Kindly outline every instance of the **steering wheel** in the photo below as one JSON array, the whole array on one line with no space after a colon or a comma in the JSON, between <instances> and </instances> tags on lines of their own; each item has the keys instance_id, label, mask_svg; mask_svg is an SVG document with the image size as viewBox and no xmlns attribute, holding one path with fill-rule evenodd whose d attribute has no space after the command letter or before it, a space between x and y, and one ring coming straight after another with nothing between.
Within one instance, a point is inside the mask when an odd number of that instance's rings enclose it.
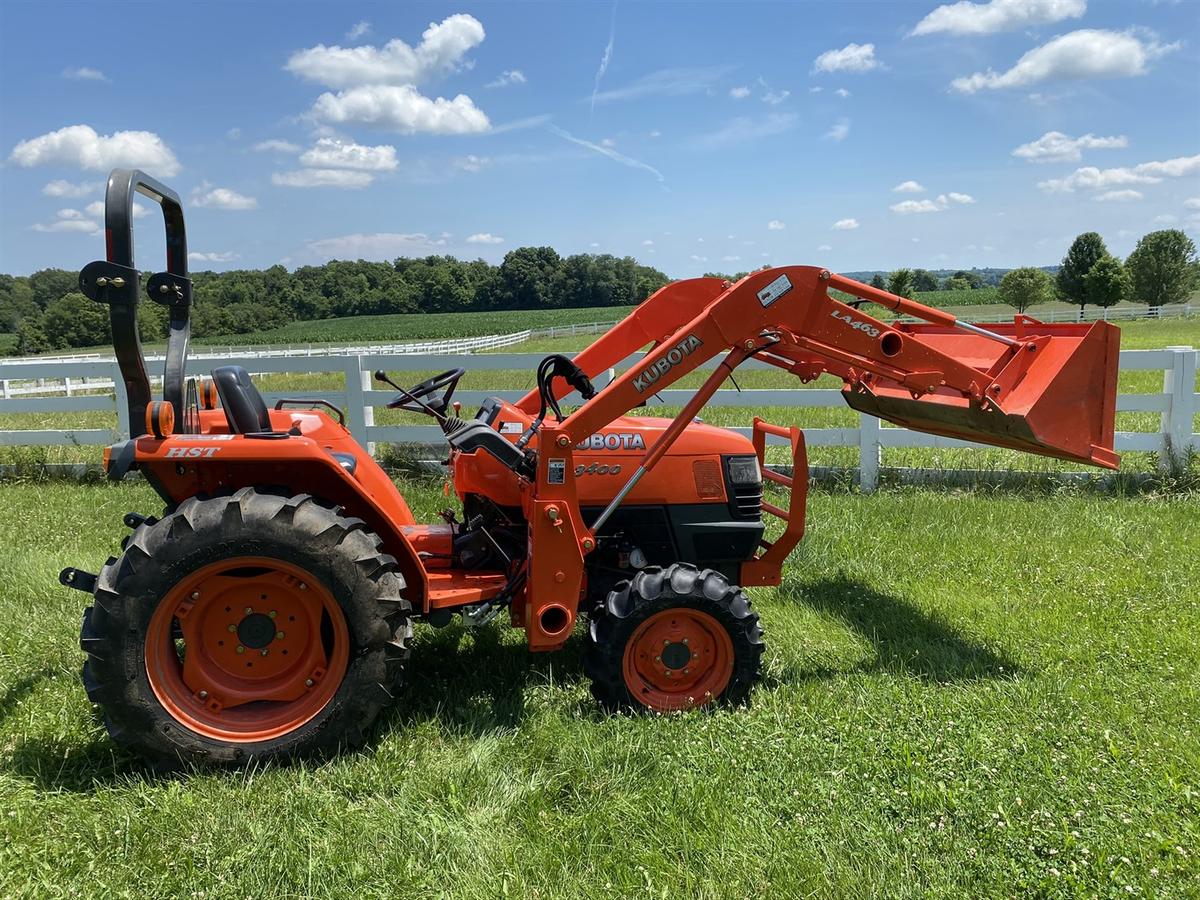
<instances>
[{"instance_id":1,"label":"steering wheel","mask_svg":"<svg viewBox=\"0 0 1200 900\"><path fill-rule=\"evenodd\" d=\"M405 393L398 394L396 398L387 404L387 408L427 414L427 410L414 401L421 400L429 407L441 414L445 415L458 382L466 373L466 368L459 367L444 372L427 379L414 386ZM440 395L434 396L438 391L443 391Z\"/></svg>"}]
</instances>

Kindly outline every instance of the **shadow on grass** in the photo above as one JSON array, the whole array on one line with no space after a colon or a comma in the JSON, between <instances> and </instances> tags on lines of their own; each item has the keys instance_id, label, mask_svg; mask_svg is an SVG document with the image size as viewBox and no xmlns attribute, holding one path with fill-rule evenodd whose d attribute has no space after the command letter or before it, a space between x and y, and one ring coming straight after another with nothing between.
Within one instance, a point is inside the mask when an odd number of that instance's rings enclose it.
<instances>
[{"instance_id":1,"label":"shadow on grass","mask_svg":"<svg viewBox=\"0 0 1200 900\"><path fill-rule=\"evenodd\" d=\"M574 685L582 681L582 631L578 627L562 650L552 653L531 653L523 642L502 639L503 626L485 627L469 631L456 624L440 630L425 629L420 634L407 667L407 687L384 716L384 729L402 728L414 723L435 720L452 730L477 737L517 727L527 717L526 692L531 686L542 684Z\"/></svg>"},{"instance_id":2,"label":"shadow on grass","mask_svg":"<svg viewBox=\"0 0 1200 900\"><path fill-rule=\"evenodd\" d=\"M822 669L814 672L794 671L772 680L777 684L842 674L846 671L880 672L913 676L936 683L946 683L991 679L1010 679L1021 673L1015 662L964 636L952 626L902 600L843 575L814 582L786 585L779 590L779 599L785 603L803 604L816 611L838 619L871 643L874 649L874 659L841 672Z\"/></svg>"},{"instance_id":3,"label":"shadow on grass","mask_svg":"<svg viewBox=\"0 0 1200 900\"><path fill-rule=\"evenodd\" d=\"M579 628L558 653L530 653L523 642L503 639L501 627L486 627L471 631L454 624L442 630L422 628L409 662L407 685L379 721L362 752L371 753L379 740L394 731L431 721L450 731L476 738L519 727L529 713L527 697L530 688L549 683L573 686L585 681L581 665L582 632ZM967 638L953 628L899 598L843 576L781 587L778 598L785 604L801 604L840 620L874 645L874 660L843 668L792 666L779 675L765 677L759 690L806 681L840 678L849 673L891 673L942 683L1011 678L1020 673L1014 662ZM87 793L128 780L160 780L188 773L162 773L112 744L100 730L85 744L41 738L19 740L0 765L42 790ZM0 697L0 722L7 718L21 701L56 670L44 669L21 679ZM604 716L588 698L579 704L582 715Z\"/></svg>"}]
</instances>

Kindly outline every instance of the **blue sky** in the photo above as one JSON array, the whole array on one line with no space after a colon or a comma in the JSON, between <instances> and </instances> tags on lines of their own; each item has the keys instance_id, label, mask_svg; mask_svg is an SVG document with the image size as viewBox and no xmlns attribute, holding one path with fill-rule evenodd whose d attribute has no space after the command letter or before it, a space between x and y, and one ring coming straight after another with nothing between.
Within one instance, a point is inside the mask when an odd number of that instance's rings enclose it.
<instances>
[{"instance_id":1,"label":"blue sky","mask_svg":"<svg viewBox=\"0 0 1200 900\"><path fill-rule=\"evenodd\" d=\"M514 246L548 244L561 251L633 255L675 277L796 262L840 269L1055 264L1077 232L1098 229L1116 254L1127 254L1140 234L1166 226L1200 232L1200 10L1195 2L1012 0L972 3L495 3L61 3L5 1L0 8L6 48L0 68L0 272L25 273L47 266L74 268L104 253L96 205L109 167L137 164L185 196L193 267L222 269L439 253L498 261ZM140 268L160 267L161 238L142 228Z\"/></svg>"}]
</instances>

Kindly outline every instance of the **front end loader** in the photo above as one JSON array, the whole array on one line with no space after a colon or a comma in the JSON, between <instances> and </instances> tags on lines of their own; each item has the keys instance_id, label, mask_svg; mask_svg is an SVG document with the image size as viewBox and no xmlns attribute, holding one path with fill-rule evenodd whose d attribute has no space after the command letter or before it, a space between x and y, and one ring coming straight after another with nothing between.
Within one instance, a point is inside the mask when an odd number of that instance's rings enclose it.
<instances>
[{"instance_id":1,"label":"front end loader","mask_svg":"<svg viewBox=\"0 0 1200 900\"><path fill-rule=\"evenodd\" d=\"M359 743L404 678L418 690L422 673L404 671L414 624L483 626L500 616L524 631L531 651L559 650L584 616L583 661L595 698L605 709L666 712L746 701L760 672L763 633L745 588L779 585L784 563L803 535L807 478L805 439L800 428L755 420L750 438L699 422L695 416L734 369L750 360L781 368L805 383L827 372L841 378L848 406L914 429L1111 468L1119 331L1107 323L1048 325L1025 316L988 329L815 267L789 266L757 271L734 284L715 278L688 279L665 286L574 358L551 354L536 368L531 391L515 404L491 397L469 417L452 398L464 369L450 370L406 389L375 373L398 392L389 406L430 416L444 432L456 505L433 523L417 523L393 481L349 434L341 411L326 402L280 400L269 408L244 368L220 365L206 377L188 378L186 366L191 300L183 211L177 194L138 171L114 170L107 184L106 259L83 268L80 290L109 307L131 434L104 452L109 479L139 472L164 500L160 516L127 513L121 551L95 574L68 567L59 579L92 597L83 620L84 684L114 740L160 763L228 764L326 753ZM168 306L170 325L161 400L153 398L136 326L142 279L133 260L132 199L139 192L161 205L167 234L167 268L144 283L150 299ZM630 415L656 393L702 367L711 373L676 417ZM764 466L768 437L783 439L791 451L790 477ZM645 356L598 391L591 380L647 347ZM917 319L919 324L886 323L863 310L869 302ZM764 538L763 514L784 520L773 540ZM784 489L778 505L764 498L764 479Z\"/></svg>"}]
</instances>

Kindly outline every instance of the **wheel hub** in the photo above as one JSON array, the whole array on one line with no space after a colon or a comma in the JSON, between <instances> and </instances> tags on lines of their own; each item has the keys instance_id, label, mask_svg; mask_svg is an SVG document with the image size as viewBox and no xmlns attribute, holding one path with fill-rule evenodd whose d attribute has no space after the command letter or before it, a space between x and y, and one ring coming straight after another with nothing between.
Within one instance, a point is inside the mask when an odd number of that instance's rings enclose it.
<instances>
[{"instance_id":1,"label":"wheel hub","mask_svg":"<svg viewBox=\"0 0 1200 900\"><path fill-rule=\"evenodd\" d=\"M688 665L692 658L692 653L689 647L683 642L672 642L663 648L661 655L661 661L666 668L673 670L679 670Z\"/></svg>"},{"instance_id":2,"label":"wheel hub","mask_svg":"<svg viewBox=\"0 0 1200 900\"><path fill-rule=\"evenodd\" d=\"M244 617L236 628L239 642L249 648L254 649L262 649L274 640L276 633L274 620L265 614L256 612Z\"/></svg>"}]
</instances>

